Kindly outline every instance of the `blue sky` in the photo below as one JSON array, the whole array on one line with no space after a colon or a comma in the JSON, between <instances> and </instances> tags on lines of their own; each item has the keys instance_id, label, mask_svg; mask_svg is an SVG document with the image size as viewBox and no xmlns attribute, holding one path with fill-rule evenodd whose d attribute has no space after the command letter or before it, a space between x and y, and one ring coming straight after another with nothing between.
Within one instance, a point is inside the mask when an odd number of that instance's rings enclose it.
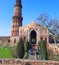
<instances>
[{"instance_id":1,"label":"blue sky","mask_svg":"<svg viewBox=\"0 0 59 65\"><path fill-rule=\"evenodd\" d=\"M24 26L32 22L33 21L37 20L36 19L40 14L45 12L46 13L50 16L48 17L54 18L58 18L59 20L59 0L22 0L22 6L23 6L22 10L23 22L23 26ZM14 5L16 0L0 0L0 36L10 36L11 30L12 21L12 17L14 13Z\"/></svg>"}]
</instances>

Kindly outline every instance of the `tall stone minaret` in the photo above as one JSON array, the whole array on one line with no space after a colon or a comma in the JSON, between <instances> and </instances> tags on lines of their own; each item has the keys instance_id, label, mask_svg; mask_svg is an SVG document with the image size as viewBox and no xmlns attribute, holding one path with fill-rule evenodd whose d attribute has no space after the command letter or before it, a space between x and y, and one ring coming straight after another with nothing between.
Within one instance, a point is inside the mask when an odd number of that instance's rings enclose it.
<instances>
[{"instance_id":1,"label":"tall stone minaret","mask_svg":"<svg viewBox=\"0 0 59 65\"><path fill-rule=\"evenodd\" d=\"M16 0L16 3L14 7L14 16L12 18L12 27L11 36L18 36L19 34L19 26L22 26L22 19L23 21L22 14L22 7L21 0Z\"/></svg>"}]
</instances>

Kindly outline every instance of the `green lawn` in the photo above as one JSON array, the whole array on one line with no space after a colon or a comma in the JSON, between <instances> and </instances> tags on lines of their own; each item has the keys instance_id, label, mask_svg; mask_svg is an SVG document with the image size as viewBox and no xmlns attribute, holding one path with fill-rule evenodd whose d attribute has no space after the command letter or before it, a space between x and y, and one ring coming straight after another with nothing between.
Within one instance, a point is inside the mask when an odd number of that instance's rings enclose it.
<instances>
[{"instance_id":1,"label":"green lawn","mask_svg":"<svg viewBox=\"0 0 59 65\"><path fill-rule=\"evenodd\" d=\"M0 58L13 58L12 53L11 55L11 50L7 47L1 47L0 45Z\"/></svg>"}]
</instances>

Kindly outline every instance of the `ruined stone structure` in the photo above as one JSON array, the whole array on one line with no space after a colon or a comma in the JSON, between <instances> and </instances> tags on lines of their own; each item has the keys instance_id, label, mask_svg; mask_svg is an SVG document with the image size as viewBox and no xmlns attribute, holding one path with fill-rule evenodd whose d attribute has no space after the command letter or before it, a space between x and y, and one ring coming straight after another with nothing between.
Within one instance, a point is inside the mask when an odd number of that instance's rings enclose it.
<instances>
[{"instance_id":1,"label":"ruined stone structure","mask_svg":"<svg viewBox=\"0 0 59 65\"><path fill-rule=\"evenodd\" d=\"M27 60L15 59L1 59L0 61L0 65L59 65L59 62L57 61L48 61L36 60Z\"/></svg>"},{"instance_id":2,"label":"ruined stone structure","mask_svg":"<svg viewBox=\"0 0 59 65\"><path fill-rule=\"evenodd\" d=\"M12 18L12 27L10 28L12 28L11 32L11 36L7 37L6 39L6 36L4 41L4 38L4 37L1 38L0 36L0 41L2 45L3 42L3 44L5 43L3 41L7 42L6 43L6 45L15 46L16 46L18 42L20 39L21 37L23 39L24 43L25 44L27 40L31 42L34 47L35 45L36 50L38 47L38 42L43 39L44 41L45 39L48 44L49 42L49 36L48 31L49 33L48 28L43 27L33 21L33 22L26 26L22 26L22 19L23 21L22 12L22 5L21 0L16 0L16 2L14 6L14 14ZM8 38L8 39L7 40L7 38ZM8 43L8 44L7 45L7 43Z\"/></svg>"},{"instance_id":3,"label":"ruined stone structure","mask_svg":"<svg viewBox=\"0 0 59 65\"><path fill-rule=\"evenodd\" d=\"M33 22L26 26L22 26L22 19L23 21L22 14L22 7L21 0L16 0L16 3L14 9L14 16L12 18L12 31L11 32L10 43L13 43L9 45L16 46L17 44L17 43L21 37L23 39L24 43L25 44L27 40L31 42L32 44L33 46L34 44L35 48L38 48L38 42L42 39L46 40L47 43L49 43L49 39L48 28L43 27L39 25L33 21Z\"/></svg>"},{"instance_id":4,"label":"ruined stone structure","mask_svg":"<svg viewBox=\"0 0 59 65\"><path fill-rule=\"evenodd\" d=\"M33 21L33 22L26 26L23 26L22 23L23 18L22 15L22 5L21 0L16 0L16 2L14 6L14 14L12 18L12 25L11 30L12 28L11 32L11 36L6 36L0 37L0 45L4 45L5 47L5 45L10 46L16 46L18 42L20 39L21 37L23 40L25 46L27 41L27 40L31 42L32 46L34 46L36 50L37 49L38 51L38 42L43 39L44 41L45 39L48 45L49 41L49 36L48 31L49 33L48 28L42 27L42 26L38 24Z\"/></svg>"}]
</instances>

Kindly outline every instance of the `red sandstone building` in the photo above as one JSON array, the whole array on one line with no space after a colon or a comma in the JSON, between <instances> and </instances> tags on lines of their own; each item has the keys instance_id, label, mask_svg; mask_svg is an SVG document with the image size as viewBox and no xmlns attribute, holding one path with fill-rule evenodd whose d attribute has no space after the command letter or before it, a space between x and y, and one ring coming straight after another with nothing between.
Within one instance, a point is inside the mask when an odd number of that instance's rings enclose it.
<instances>
[{"instance_id":1,"label":"red sandstone building","mask_svg":"<svg viewBox=\"0 0 59 65\"><path fill-rule=\"evenodd\" d=\"M6 42L8 44L6 45L16 46L18 41L19 41L20 38L22 38L24 42L24 45L28 39L28 41L30 41L34 46L35 44L35 48L39 47L38 46L38 43L41 39L46 40L47 43L49 43L49 36L48 31L49 33L48 28L43 27L34 22L33 22L28 25L24 27L23 25L22 27L22 19L23 21L22 12L22 7L21 0L16 0L16 2L14 8L14 16L12 18L12 27L11 36L7 37L0 37L0 43L3 43L3 46Z\"/></svg>"},{"instance_id":2,"label":"red sandstone building","mask_svg":"<svg viewBox=\"0 0 59 65\"><path fill-rule=\"evenodd\" d=\"M22 19L23 21L22 12L22 7L21 0L16 0L16 3L14 9L14 16L12 18L12 26L11 39L10 37L12 45L16 45L14 42L16 41L17 43L19 39L22 38L24 42L24 44L27 40L31 42L32 44L37 46L39 41L42 39L46 40L48 44L48 38L49 40L48 36L49 37L48 33L48 29L43 27L39 25L34 22L33 22L28 25L24 27L22 25Z\"/></svg>"}]
</instances>

